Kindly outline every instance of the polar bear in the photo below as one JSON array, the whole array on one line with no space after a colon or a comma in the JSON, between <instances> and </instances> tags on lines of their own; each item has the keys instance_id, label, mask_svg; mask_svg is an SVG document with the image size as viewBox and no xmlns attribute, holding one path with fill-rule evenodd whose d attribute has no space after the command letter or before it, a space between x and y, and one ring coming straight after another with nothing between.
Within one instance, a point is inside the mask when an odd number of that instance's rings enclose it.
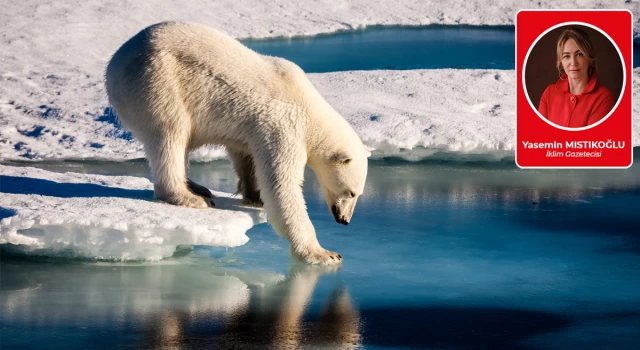
<instances>
[{"instance_id":1,"label":"polar bear","mask_svg":"<svg viewBox=\"0 0 640 350\"><path fill-rule=\"evenodd\" d=\"M120 120L142 143L152 171L155 197L170 204L196 208L206 208L214 205L210 191L187 178L188 152L204 145L217 144L225 146L239 178L238 188L246 202L264 205L270 223L276 232L290 241L292 255L307 263L332 265L341 263L342 255L321 248L306 210L302 187L305 164L314 171L323 189L327 205L338 223L348 224L359 196L363 193L369 153L352 127L322 97L298 66L284 59L260 55L229 36L204 25L178 22L163 22L144 29L119 48L110 61L106 71L106 87L110 103Z\"/></svg>"}]
</instances>

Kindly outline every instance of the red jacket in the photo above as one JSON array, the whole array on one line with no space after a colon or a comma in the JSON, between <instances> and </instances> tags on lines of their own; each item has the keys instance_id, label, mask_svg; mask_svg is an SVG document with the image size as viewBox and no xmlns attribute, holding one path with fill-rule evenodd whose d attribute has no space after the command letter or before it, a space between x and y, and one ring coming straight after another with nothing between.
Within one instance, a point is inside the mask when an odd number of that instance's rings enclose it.
<instances>
[{"instance_id":1,"label":"red jacket","mask_svg":"<svg viewBox=\"0 0 640 350\"><path fill-rule=\"evenodd\" d=\"M569 92L569 84L566 73L554 84L548 86L544 92L541 98L538 110L544 117L557 125L574 128L582 127L596 123L607 115L612 109L616 102L614 95L611 91L597 82L597 72L595 69L583 93L579 95L574 95Z\"/></svg>"}]
</instances>

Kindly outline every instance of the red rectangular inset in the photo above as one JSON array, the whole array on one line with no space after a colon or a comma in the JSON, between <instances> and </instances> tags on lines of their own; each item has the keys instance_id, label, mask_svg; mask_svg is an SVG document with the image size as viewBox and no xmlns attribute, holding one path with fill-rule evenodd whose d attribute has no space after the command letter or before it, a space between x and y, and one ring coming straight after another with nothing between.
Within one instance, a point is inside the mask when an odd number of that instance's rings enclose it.
<instances>
[{"instance_id":1,"label":"red rectangular inset","mask_svg":"<svg viewBox=\"0 0 640 350\"><path fill-rule=\"evenodd\" d=\"M516 164L523 168L626 168L631 166L633 158L632 141L632 14L625 10L570 10L566 11L522 10L516 16Z\"/></svg>"}]
</instances>

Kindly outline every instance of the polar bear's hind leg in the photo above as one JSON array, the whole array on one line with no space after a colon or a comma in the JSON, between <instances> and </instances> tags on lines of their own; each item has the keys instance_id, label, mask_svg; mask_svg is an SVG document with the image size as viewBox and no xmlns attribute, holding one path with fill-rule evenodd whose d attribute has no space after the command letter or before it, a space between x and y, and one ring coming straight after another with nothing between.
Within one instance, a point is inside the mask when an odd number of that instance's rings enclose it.
<instances>
[{"instance_id":1,"label":"polar bear's hind leg","mask_svg":"<svg viewBox=\"0 0 640 350\"><path fill-rule=\"evenodd\" d=\"M240 152L229 149L228 152L233 164L239 179L237 187L238 193L243 194L243 203L254 206L262 207L263 203L261 199L256 178L254 162L252 157L248 154L244 154Z\"/></svg>"},{"instance_id":2,"label":"polar bear's hind leg","mask_svg":"<svg viewBox=\"0 0 640 350\"><path fill-rule=\"evenodd\" d=\"M146 155L152 169L154 182L154 194L157 199L175 205L194 208L207 208L214 205L210 197L207 198L193 192L190 188L186 173L186 168L185 155L187 151L188 133L182 130L178 130L164 125L164 130L157 135L155 139L144 142L145 150Z\"/></svg>"}]
</instances>

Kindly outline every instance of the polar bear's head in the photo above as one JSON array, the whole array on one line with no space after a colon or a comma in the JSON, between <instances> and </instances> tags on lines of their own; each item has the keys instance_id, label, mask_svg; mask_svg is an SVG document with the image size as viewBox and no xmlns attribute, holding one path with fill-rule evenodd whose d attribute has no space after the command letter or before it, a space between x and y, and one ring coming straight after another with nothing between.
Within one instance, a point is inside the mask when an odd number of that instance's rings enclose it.
<instances>
[{"instance_id":1,"label":"polar bear's head","mask_svg":"<svg viewBox=\"0 0 640 350\"><path fill-rule=\"evenodd\" d=\"M368 157L370 153L362 147L357 147L356 149L344 150L336 152L326 159L321 170L316 172L319 181L323 188L326 202L336 221L345 225L349 223L353 214L358 197L363 193L368 167Z\"/></svg>"}]
</instances>

